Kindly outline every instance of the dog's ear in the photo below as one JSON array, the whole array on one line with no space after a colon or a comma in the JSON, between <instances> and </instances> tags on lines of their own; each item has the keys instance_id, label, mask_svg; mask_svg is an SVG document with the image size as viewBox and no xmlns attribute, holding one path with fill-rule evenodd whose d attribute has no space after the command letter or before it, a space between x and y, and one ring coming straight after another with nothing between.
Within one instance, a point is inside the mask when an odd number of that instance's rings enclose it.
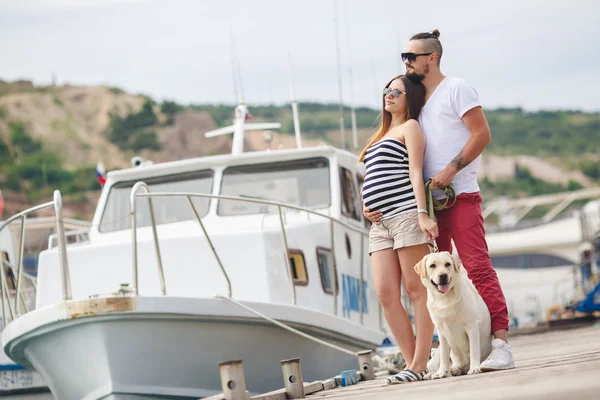
<instances>
[{"instance_id":1,"label":"dog's ear","mask_svg":"<svg viewBox=\"0 0 600 400\"><path fill-rule=\"evenodd\" d=\"M426 262L427 256L426 254L415 266L414 268L418 275L422 278L427 278L426 266Z\"/></svg>"},{"instance_id":2,"label":"dog's ear","mask_svg":"<svg viewBox=\"0 0 600 400\"><path fill-rule=\"evenodd\" d=\"M454 268L456 272L459 272L460 268L461 268L462 264L459 258L452 254L450 254L450 256L452 260Z\"/></svg>"}]
</instances>

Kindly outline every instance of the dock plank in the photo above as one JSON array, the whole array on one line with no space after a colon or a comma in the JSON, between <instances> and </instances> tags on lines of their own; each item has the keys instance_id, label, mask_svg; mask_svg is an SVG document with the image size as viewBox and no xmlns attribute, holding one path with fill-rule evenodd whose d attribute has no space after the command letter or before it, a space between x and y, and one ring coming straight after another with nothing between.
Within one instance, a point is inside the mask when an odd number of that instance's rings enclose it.
<instances>
[{"instance_id":1,"label":"dock plank","mask_svg":"<svg viewBox=\"0 0 600 400\"><path fill-rule=\"evenodd\" d=\"M582 400L600 398L600 378L598 374L600 370L600 326L596 326L559 331L550 331L542 333L511 337L510 341L515 359L516 368L512 370L482 373L477 375L455 377L438 380L396 385L386 385L384 377L379 376L375 381L363 381L345 388L339 387L314 393L306 397L316 399L368 399L379 398L404 400L430 398L462 399L493 400L540 398L546 400L561 400L567 398Z\"/></svg>"}]
</instances>

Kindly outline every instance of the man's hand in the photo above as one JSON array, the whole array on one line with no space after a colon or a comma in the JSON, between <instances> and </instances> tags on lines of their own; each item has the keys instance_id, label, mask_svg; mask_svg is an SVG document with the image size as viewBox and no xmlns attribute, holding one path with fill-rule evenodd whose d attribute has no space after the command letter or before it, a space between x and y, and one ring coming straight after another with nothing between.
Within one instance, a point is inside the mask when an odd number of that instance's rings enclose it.
<instances>
[{"instance_id":1,"label":"man's hand","mask_svg":"<svg viewBox=\"0 0 600 400\"><path fill-rule=\"evenodd\" d=\"M458 173L458 169L452 164L450 164L443 170L439 172L439 173L432 177L432 185L441 188L445 188L450 185L454 177Z\"/></svg>"}]
</instances>

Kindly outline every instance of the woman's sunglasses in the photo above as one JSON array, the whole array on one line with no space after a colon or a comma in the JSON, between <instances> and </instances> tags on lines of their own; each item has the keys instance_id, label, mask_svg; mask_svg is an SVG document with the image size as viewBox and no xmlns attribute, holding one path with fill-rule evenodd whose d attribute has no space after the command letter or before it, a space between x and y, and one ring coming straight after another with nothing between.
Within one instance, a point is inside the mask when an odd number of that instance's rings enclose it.
<instances>
[{"instance_id":1,"label":"woman's sunglasses","mask_svg":"<svg viewBox=\"0 0 600 400\"><path fill-rule=\"evenodd\" d=\"M434 53L430 52L428 53L421 53L417 54L413 53L401 53L401 58L403 62L406 62L407 61L411 63L415 61L418 56L428 56Z\"/></svg>"},{"instance_id":2,"label":"woman's sunglasses","mask_svg":"<svg viewBox=\"0 0 600 400\"><path fill-rule=\"evenodd\" d=\"M392 98L396 98L405 93L400 90L396 89L384 88L383 93L384 96L391 95Z\"/></svg>"}]
</instances>

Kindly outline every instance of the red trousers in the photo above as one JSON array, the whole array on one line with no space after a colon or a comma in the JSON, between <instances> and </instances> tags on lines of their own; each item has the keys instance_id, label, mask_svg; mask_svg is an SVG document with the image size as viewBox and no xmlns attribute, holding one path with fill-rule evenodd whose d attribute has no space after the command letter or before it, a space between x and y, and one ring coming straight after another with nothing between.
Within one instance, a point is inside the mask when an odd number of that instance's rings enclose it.
<instances>
[{"instance_id":1,"label":"red trousers","mask_svg":"<svg viewBox=\"0 0 600 400\"><path fill-rule=\"evenodd\" d=\"M489 309L491 317L491 331L508 330L509 321L506 301L497 276L491 262L485 237L481 207L482 199L479 192L474 193L463 193L458 196L455 204L450 208L436 212L440 234L436 241L440 251L452 252L451 238L455 245L459 256L470 278Z\"/></svg>"}]
</instances>

